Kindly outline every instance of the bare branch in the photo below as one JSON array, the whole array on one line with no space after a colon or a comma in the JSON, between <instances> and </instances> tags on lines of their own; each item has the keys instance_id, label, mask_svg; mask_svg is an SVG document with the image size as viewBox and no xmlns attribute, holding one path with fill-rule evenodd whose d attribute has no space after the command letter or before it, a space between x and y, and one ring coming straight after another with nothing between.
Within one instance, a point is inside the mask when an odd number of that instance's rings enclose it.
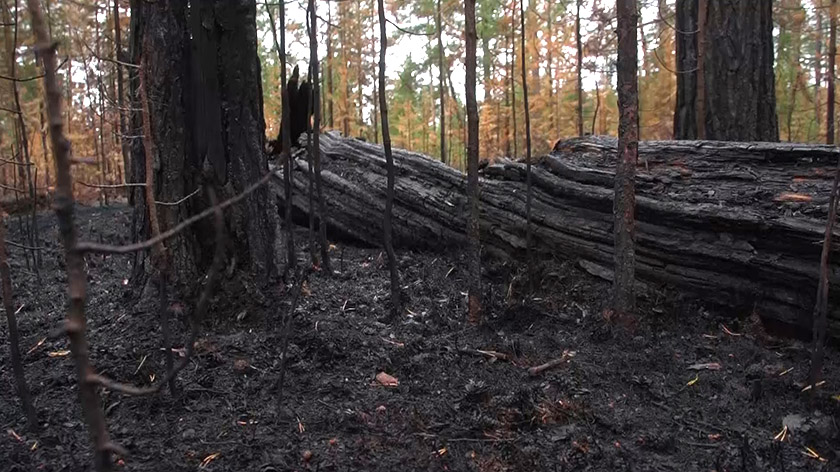
<instances>
[{"instance_id":1,"label":"bare branch","mask_svg":"<svg viewBox=\"0 0 840 472\"><path fill-rule=\"evenodd\" d=\"M169 202L155 201L156 205L167 206L177 206L183 203L199 193L200 189L196 189L195 191L184 197L174 202Z\"/></svg>"},{"instance_id":2,"label":"bare branch","mask_svg":"<svg viewBox=\"0 0 840 472\"><path fill-rule=\"evenodd\" d=\"M75 181L80 185L91 188L114 189L124 188L131 187L144 187L147 185L144 183L132 183L110 184L94 184L88 183L81 181Z\"/></svg>"}]
</instances>

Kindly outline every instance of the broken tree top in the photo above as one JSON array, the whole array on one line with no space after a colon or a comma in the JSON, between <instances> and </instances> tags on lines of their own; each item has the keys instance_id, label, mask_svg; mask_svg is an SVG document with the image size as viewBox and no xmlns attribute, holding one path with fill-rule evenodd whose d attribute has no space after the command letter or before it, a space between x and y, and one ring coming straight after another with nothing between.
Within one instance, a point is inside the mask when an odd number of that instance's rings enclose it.
<instances>
[{"instance_id":1,"label":"broken tree top","mask_svg":"<svg viewBox=\"0 0 840 472\"><path fill-rule=\"evenodd\" d=\"M668 285L711 302L758 312L762 317L786 323L800 334L809 331L816 292L819 262L832 180L840 152L831 146L769 143L746 143L695 141L640 142L636 184L636 233L637 279L648 286ZM538 251L577 260L585 270L605 278L611 277L613 234L613 186L617 139L602 137L586 137L559 142L552 153L538 159L533 167L533 247ZM397 246L434 249L466 243L467 194L464 174L422 154L394 149L397 172L394 233ZM372 244L380 244L386 182L383 147L326 133L321 139L324 190L330 229ZM485 251L501 257L518 257L525 250L525 163L503 160L485 167L481 187L481 239ZM308 211L308 178L305 152L296 154L294 206L304 213ZM840 336L840 293L831 290L830 332ZM828 270L832 286L840 282L836 256Z\"/></svg>"}]
</instances>

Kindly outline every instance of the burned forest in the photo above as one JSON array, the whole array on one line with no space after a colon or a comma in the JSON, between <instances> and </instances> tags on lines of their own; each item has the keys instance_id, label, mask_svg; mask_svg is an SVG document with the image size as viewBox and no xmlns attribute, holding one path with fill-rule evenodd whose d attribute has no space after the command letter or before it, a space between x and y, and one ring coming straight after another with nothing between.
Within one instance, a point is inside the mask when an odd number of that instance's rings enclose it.
<instances>
[{"instance_id":1,"label":"burned forest","mask_svg":"<svg viewBox=\"0 0 840 472\"><path fill-rule=\"evenodd\" d=\"M840 469L840 149L837 143L837 0L303 0L275 3L252 0L0 0L0 296L6 322L0 322L0 471L550 471L822 472Z\"/></svg>"}]
</instances>

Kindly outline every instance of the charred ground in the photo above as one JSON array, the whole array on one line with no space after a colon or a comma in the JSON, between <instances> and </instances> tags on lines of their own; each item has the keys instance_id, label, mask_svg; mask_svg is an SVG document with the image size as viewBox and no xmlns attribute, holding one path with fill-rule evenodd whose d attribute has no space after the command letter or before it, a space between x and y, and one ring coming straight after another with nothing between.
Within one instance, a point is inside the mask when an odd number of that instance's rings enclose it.
<instances>
[{"instance_id":1,"label":"charred ground","mask_svg":"<svg viewBox=\"0 0 840 472\"><path fill-rule=\"evenodd\" d=\"M393 326L379 322L388 314L388 273L380 250L341 244L332 252L339 276L312 275L294 319L282 408L274 386L280 362L281 322L290 298L280 283L260 289L236 279L225 279L201 336L193 364L180 375L181 397L131 398L105 391L102 398L113 438L131 451L118 470L152 471L209 470L481 470L623 470L746 471L835 470L840 460L840 400L840 354L830 348L826 366L827 380L811 401L801 392L808 365L807 346L799 341L773 338L758 323L677 299L667 292L645 294L638 323L629 329L611 326L602 314L609 286L567 262L545 261L539 269L539 292L523 303L524 274L512 265L488 261L483 272L489 311L485 324L476 328L465 324L466 274L459 254L399 253L409 312ZM65 338L39 342L64 319L66 281L54 215L45 212L38 220L48 248L40 284L27 269L17 248L10 251L27 373L44 431L27 435L7 362L0 365L0 421L6 433L0 443L2 470L82 471L90 465L90 445L78 404L75 374ZM138 289L125 282L131 272L130 257L89 257L89 335L96 369L118 379L144 385L164 373L156 314L137 308ZM126 243L130 234L130 212L123 208L80 208L77 218L84 239ZM562 356L574 353L561 365L533 378L525 369ZM384 371L400 380L395 389L377 385L373 377ZM785 423L789 427L785 441L773 441ZM806 456L808 446L828 462ZM496 359L477 350L498 352ZM12 223L9 238L19 238Z\"/></svg>"}]
</instances>

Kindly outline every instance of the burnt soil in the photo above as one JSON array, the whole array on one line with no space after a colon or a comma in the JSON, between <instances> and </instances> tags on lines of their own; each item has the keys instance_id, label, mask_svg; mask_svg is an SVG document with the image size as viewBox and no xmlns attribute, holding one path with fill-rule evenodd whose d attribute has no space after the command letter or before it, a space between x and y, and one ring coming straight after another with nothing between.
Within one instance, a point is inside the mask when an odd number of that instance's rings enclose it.
<instances>
[{"instance_id":1,"label":"burnt soil","mask_svg":"<svg viewBox=\"0 0 840 472\"><path fill-rule=\"evenodd\" d=\"M466 274L460 254L400 252L400 268L408 301L406 315L393 324L383 322L389 310L387 272L380 250L338 242L332 252L337 275L312 274L294 316L283 397L275 386L280 366L283 318L288 309L290 288L278 282L260 288L227 278L214 300L190 366L177 378L181 393L135 398L103 390L102 399L112 439L130 451L116 469L142 471L430 470L474 471L747 471L840 470L840 366L840 356L834 347L828 349L826 380L813 397L802 391L808 368L808 344L769 335L755 319L681 300L666 291L642 294L636 323L615 325L604 313L610 285L577 269L573 262L544 261L537 272L538 288L525 300L525 275L519 268L497 261L485 261L486 318L478 328L465 323ZM39 284L19 249L9 248L26 367L42 427L38 434L26 431L7 358L5 322L0 330L3 353L0 368L0 471L82 471L91 469L91 445L78 403L76 379L66 338L42 340L61 323L66 305L66 279L53 215L45 212L38 221L47 246ZM131 257L89 257L88 333L96 369L119 380L145 386L164 373L157 314L138 307L140 289L129 283ZM100 208L80 207L77 217L83 239L128 242L131 212L124 207ZM564 362L534 377L526 369L564 356ZM383 371L399 380L397 387L379 386L374 378ZM182 348L186 320L178 319L176 348ZM23 239L12 219L9 239ZM784 441L773 439L787 425ZM809 457L807 447L824 459Z\"/></svg>"}]
</instances>

